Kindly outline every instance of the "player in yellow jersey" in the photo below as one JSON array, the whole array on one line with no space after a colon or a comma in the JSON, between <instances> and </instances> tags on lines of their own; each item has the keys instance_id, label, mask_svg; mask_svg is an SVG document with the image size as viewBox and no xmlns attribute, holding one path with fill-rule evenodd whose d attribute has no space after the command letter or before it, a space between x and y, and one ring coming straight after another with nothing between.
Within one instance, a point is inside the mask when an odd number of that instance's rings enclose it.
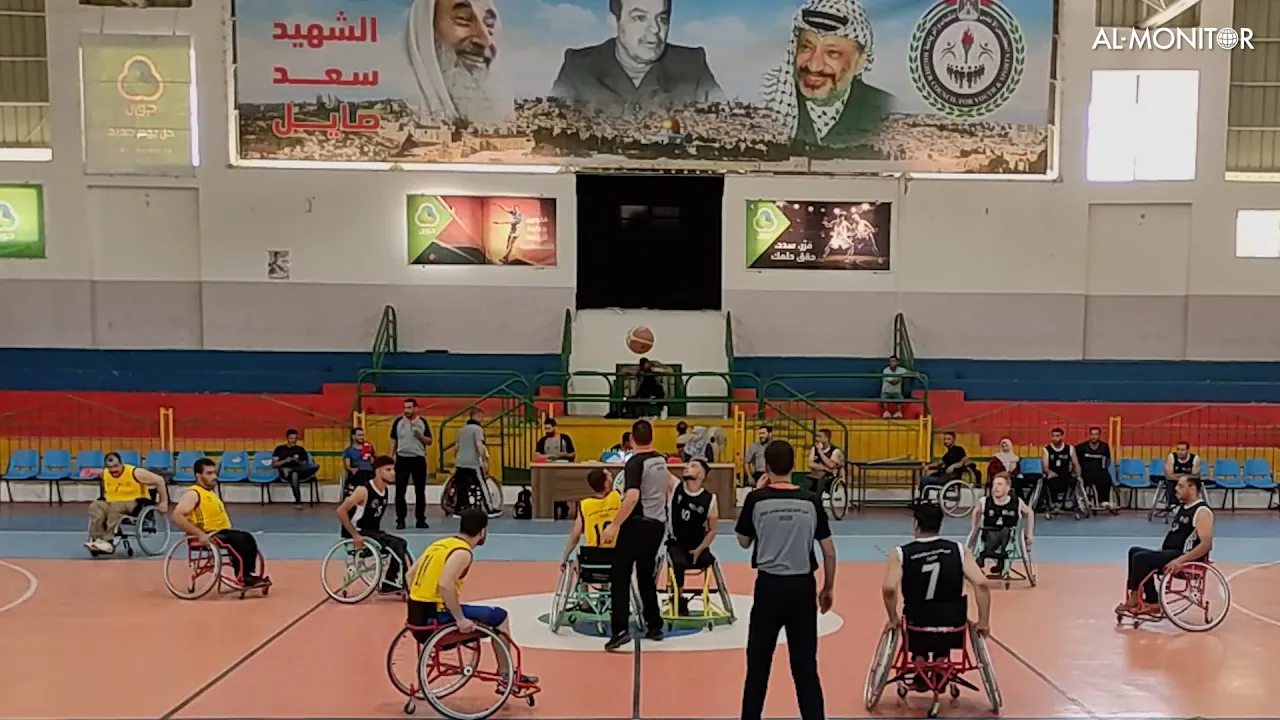
<instances>
[{"instance_id":1,"label":"player in yellow jersey","mask_svg":"<svg viewBox=\"0 0 1280 720\"><path fill-rule=\"evenodd\" d=\"M579 556L580 564L590 566L608 566L612 564L615 539L604 540L605 532L621 505L621 495L612 488L612 480L603 468L594 468L589 473L586 480L594 495L580 501L577 516L566 543L562 556L561 569L567 565L579 543L583 541Z\"/></svg>"},{"instance_id":2,"label":"player in yellow jersey","mask_svg":"<svg viewBox=\"0 0 1280 720\"><path fill-rule=\"evenodd\" d=\"M462 586L473 563L473 550L486 542L488 515L480 508L468 508L461 513L459 532L455 535L439 539L427 547L415 562L408 590L407 625L414 627L453 623L461 633L472 632L477 624L488 626L509 637L508 612L499 607L461 603ZM499 673L505 675L508 671L504 654L494 651L499 663ZM522 686L537 683L537 677L522 675L518 681ZM419 642L426 642L430 632L414 632Z\"/></svg>"},{"instance_id":3,"label":"player in yellow jersey","mask_svg":"<svg viewBox=\"0 0 1280 720\"><path fill-rule=\"evenodd\" d=\"M184 494L175 507L172 516L173 522L190 537L194 538L202 545L218 544L226 547L229 551L227 555L243 587L255 587L269 582L269 578L257 576L258 549L256 541L252 534L245 531L233 529L225 506L215 490L217 481L216 464L210 458L201 458L194 463L195 484Z\"/></svg>"},{"instance_id":4,"label":"player in yellow jersey","mask_svg":"<svg viewBox=\"0 0 1280 720\"><path fill-rule=\"evenodd\" d=\"M118 452L109 452L104 457L105 466L101 479L101 496L89 505L89 539L84 545L94 554L110 553L115 551L114 536L122 518L137 511L141 501L151 501L150 490L156 489L156 505L160 513L166 512L168 503L165 479L147 470L123 463Z\"/></svg>"}]
</instances>

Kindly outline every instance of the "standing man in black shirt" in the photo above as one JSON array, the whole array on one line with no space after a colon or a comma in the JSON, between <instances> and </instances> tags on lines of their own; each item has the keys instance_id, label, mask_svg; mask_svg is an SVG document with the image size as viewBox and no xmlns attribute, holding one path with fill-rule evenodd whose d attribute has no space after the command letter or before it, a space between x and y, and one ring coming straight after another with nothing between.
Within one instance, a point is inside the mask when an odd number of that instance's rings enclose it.
<instances>
[{"instance_id":1,"label":"standing man in black shirt","mask_svg":"<svg viewBox=\"0 0 1280 720\"><path fill-rule=\"evenodd\" d=\"M716 561L709 548L716 534L719 512L716 495L704 488L704 482L709 469L708 463L699 457L686 464L681 483L675 486L672 494L670 527L671 535L667 542L668 557L678 590L683 590L685 573L691 570L708 570ZM680 593L679 613L683 615L688 613L685 597Z\"/></svg>"},{"instance_id":2,"label":"standing man in black shirt","mask_svg":"<svg viewBox=\"0 0 1280 720\"><path fill-rule=\"evenodd\" d=\"M740 547L752 549L752 564L757 572L748 630L746 671L741 712L741 720L761 720L778 634L786 629L789 659L801 720L825 720L824 698L817 667L818 613L827 613L833 605L836 570L836 553L827 517L819 495L790 483L795 457L791 444L775 439L765 450L766 473L763 485L747 494L735 528ZM819 591L815 576L818 566L813 547L816 540L822 552L823 584Z\"/></svg>"},{"instance_id":3,"label":"standing man in black shirt","mask_svg":"<svg viewBox=\"0 0 1280 720\"><path fill-rule=\"evenodd\" d=\"M966 580L973 586L978 613L974 631L985 636L989 631L990 593L987 581L971 553L960 542L939 537L944 514L937 504L921 503L914 506L915 540L890 551L882 592L888 618L886 628L897 628L904 616L908 627L905 642L913 658L932 659L947 656L951 650L961 648L964 637L963 633L915 632L910 629L963 628L968 622L968 604L963 588ZM902 591L903 606L901 618L898 609L898 586ZM917 679L917 690L925 684Z\"/></svg>"},{"instance_id":4,"label":"standing man in black shirt","mask_svg":"<svg viewBox=\"0 0 1280 720\"><path fill-rule=\"evenodd\" d=\"M1162 569L1165 573L1175 572L1185 563L1207 559L1213 545L1214 513L1202 497L1202 482L1198 476L1184 474L1176 482L1175 491L1180 504L1175 511L1171 525L1159 551L1138 547L1129 548L1126 600L1114 609L1119 614L1154 614L1160 612L1155 582L1142 583L1151 572Z\"/></svg>"},{"instance_id":5,"label":"standing man in black shirt","mask_svg":"<svg viewBox=\"0 0 1280 720\"><path fill-rule=\"evenodd\" d=\"M1075 486L1076 479L1080 477L1080 468L1075 448L1065 443L1063 428L1053 428L1051 432L1050 443L1043 448L1041 456L1045 482L1049 494L1048 499L1052 508L1054 495L1065 495L1071 493Z\"/></svg>"},{"instance_id":6,"label":"standing man in black shirt","mask_svg":"<svg viewBox=\"0 0 1280 720\"><path fill-rule=\"evenodd\" d=\"M653 450L653 427L648 420L636 420L631 430L635 452L624 466L624 482L621 506L611 522L604 528L603 543L616 542L611 577L611 636L604 647L608 651L616 650L630 641L630 590L633 571L641 600L646 639L657 641L664 638L656 584L656 560L662 544L668 518L668 504L670 492L679 481L669 472L664 455Z\"/></svg>"},{"instance_id":7,"label":"standing man in black shirt","mask_svg":"<svg viewBox=\"0 0 1280 720\"><path fill-rule=\"evenodd\" d=\"M392 422L390 433L391 445L391 454L395 459L395 491L396 529L404 529L407 510L407 490L411 481L415 491L417 528L429 528L426 518L426 482L428 470L425 454L426 448L432 444L432 436L426 420L419 415L417 400L407 397L403 402L403 413Z\"/></svg>"},{"instance_id":8,"label":"standing man in black shirt","mask_svg":"<svg viewBox=\"0 0 1280 720\"><path fill-rule=\"evenodd\" d=\"M1095 489L1099 505L1105 510L1115 511L1110 497L1112 485L1110 470L1113 461L1109 445L1101 439L1101 427L1090 427L1088 439L1076 446L1075 450L1083 481Z\"/></svg>"}]
</instances>

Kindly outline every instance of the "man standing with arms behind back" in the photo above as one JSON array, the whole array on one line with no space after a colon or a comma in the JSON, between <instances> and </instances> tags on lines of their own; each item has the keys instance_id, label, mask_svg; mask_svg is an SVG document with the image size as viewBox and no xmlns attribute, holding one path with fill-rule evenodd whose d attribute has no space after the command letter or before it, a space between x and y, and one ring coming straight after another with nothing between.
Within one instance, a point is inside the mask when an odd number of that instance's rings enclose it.
<instances>
[{"instance_id":1,"label":"man standing with arms behind back","mask_svg":"<svg viewBox=\"0 0 1280 720\"><path fill-rule=\"evenodd\" d=\"M395 459L396 511L396 529L404 529L407 512L407 487L411 479L415 490L417 529L427 529L425 491L426 487L427 467L424 449L432 444L430 430L424 418L419 415L417 401L407 397L403 404L403 414L393 421L390 433L392 453Z\"/></svg>"},{"instance_id":2,"label":"man standing with arms behind back","mask_svg":"<svg viewBox=\"0 0 1280 720\"><path fill-rule=\"evenodd\" d=\"M748 493L734 529L741 548L752 548L752 564L757 572L748 631L746 668L741 713L742 720L761 720L778 634L785 627L790 664L801 720L825 720L824 698L817 667L819 612L825 614L832 608L837 559L828 520L819 495L790 483L795 451L788 442L776 439L765 449L766 473L762 486ZM822 552L823 585L819 591L814 574L819 567L812 547L816 540Z\"/></svg>"},{"instance_id":3,"label":"man standing with arms behind back","mask_svg":"<svg viewBox=\"0 0 1280 720\"><path fill-rule=\"evenodd\" d=\"M616 541L611 577L611 636L604 648L609 651L616 650L631 640L629 631L631 582L633 570L642 604L646 640L663 640L662 620L659 608L656 583L656 559L666 531L669 493L679 481L669 472L664 455L653 450L653 426L648 420L636 420L631 429L635 452L624 466L623 500L617 513L604 531L604 544Z\"/></svg>"}]
</instances>

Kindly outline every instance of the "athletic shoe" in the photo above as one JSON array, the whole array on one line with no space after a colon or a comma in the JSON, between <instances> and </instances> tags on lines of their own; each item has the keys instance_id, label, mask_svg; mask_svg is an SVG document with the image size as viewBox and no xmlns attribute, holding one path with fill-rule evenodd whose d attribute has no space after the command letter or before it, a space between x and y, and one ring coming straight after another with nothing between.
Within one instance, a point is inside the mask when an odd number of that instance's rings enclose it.
<instances>
[{"instance_id":1,"label":"athletic shoe","mask_svg":"<svg viewBox=\"0 0 1280 720\"><path fill-rule=\"evenodd\" d=\"M503 510L499 508L487 510L487 514L489 518L497 518L503 516Z\"/></svg>"},{"instance_id":2,"label":"athletic shoe","mask_svg":"<svg viewBox=\"0 0 1280 720\"><path fill-rule=\"evenodd\" d=\"M416 529L429 529L429 525L425 519L421 520L418 520L416 524Z\"/></svg>"},{"instance_id":3,"label":"athletic shoe","mask_svg":"<svg viewBox=\"0 0 1280 720\"><path fill-rule=\"evenodd\" d=\"M612 635L603 648L607 651L615 651L632 641L631 636L626 632Z\"/></svg>"},{"instance_id":4,"label":"athletic shoe","mask_svg":"<svg viewBox=\"0 0 1280 720\"><path fill-rule=\"evenodd\" d=\"M664 638L664 631L659 627L645 631L644 639L652 641L662 641Z\"/></svg>"}]
</instances>

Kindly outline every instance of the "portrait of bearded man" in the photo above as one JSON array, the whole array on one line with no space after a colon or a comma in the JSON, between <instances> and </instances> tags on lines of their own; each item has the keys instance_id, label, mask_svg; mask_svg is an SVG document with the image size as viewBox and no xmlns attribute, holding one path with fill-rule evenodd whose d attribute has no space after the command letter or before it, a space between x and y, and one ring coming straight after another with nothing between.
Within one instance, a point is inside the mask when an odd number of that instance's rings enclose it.
<instances>
[{"instance_id":1,"label":"portrait of bearded man","mask_svg":"<svg viewBox=\"0 0 1280 720\"><path fill-rule=\"evenodd\" d=\"M486 127L497 126L514 119L514 97L502 80L500 47L501 21L493 0L414 0L408 15L407 50L421 96L419 105L427 118Z\"/></svg>"},{"instance_id":2,"label":"portrait of bearded man","mask_svg":"<svg viewBox=\"0 0 1280 720\"><path fill-rule=\"evenodd\" d=\"M858 0L807 0L798 10L792 23L792 34L786 60L765 74L762 90L763 103L771 109L789 141L803 146L837 148L860 145L881 128L893 105L893 95L862 81L874 62L874 33L865 11Z\"/></svg>"}]
</instances>

